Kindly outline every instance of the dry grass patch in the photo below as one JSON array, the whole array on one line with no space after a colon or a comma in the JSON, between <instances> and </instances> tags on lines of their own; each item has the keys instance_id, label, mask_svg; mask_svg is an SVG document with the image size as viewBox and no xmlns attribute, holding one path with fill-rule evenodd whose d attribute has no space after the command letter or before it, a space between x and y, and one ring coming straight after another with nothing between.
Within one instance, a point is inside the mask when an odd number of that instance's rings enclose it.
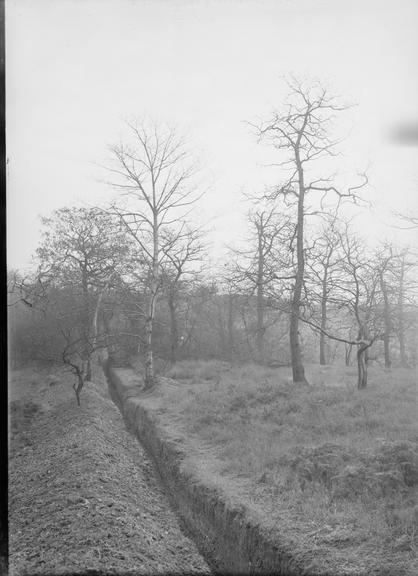
<instances>
[{"instance_id":1,"label":"dry grass patch","mask_svg":"<svg viewBox=\"0 0 418 576\"><path fill-rule=\"evenodd\" d=\"M406 370L385 371L377 368L371 368L369 389L356 391L354 369L307 367L308 378L313 385L307 388L295 387L290 383L290 370L286 368L272 369L251 365L236 367L208 362L183 363L170 371L169 376L184 380L186 385L166 388L161 401L167 419L173 422L198 443L215 448L222 475L246 480L249 487L248 498L264 509L270 520L276 516L279 523L284 510L290 511L295 524L300 523L300 538L309 546L314 542L328 549L345 550L354 563L358 554L367 559L366 565L391 565L393 574L413 574L417 569L418 529L418 459L417 400L414 372Z\"/></svg>"}]
</instances>

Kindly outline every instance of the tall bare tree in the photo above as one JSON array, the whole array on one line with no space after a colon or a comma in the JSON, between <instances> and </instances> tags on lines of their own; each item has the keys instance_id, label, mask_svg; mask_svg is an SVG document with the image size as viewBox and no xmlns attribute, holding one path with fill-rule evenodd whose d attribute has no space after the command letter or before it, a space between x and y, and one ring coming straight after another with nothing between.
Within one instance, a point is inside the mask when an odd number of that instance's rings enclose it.
<instances>
[{"instance_id":1,"label":"tall bare tree","mask_svg":"<svg viewBox=\"0 0 418 576\"><path fill-rule=\"evenodd\" d=\"M332 120L335 113L342 111L348 107L342 105L319 84L306 85L293 79L288 81L289 95L284 112L274 111L271 116L257 127L259 138L270 142L282 155L279 165L289 173L282 184L275 189L271 196L273 198L283 197L294 204L296 209L295 235L296 239L296 275L294 283L290 317L290 345L294 383L307 383L305 375L299 338L299 320L305 269L305 239L304 232L305 218L311 211L307 204L307 197L313 193L320 194L320 205L330 193L334 193L339 201L345 198L355 199L357 190L366 184L367 180L364 174L359 184L343 191L337 188L330 177L318 175L307 181L309 166L315 161L335 155L335 148L339 141L331 137Z\"/></svg>"},{"instance_id":2,"label":"tall bare tree","mask_svg":"<svg viewBox=\"0 0 418 576\"><path fill-rule=\"evenodd\" d=\"M150 122L128 122L129 141L111 147L114 163L107 168L112 175L111 186L119 192L119 198L113 202L110 210L120 218L120 222L136 244L142 255L143 263L148 270L147 305L145 324L145 389L154 384L153 331L157 300L161 287L162 267L168 256L168 251L163 249L162 243L167 227L174 231L172 241L174 246L185 234L185 213L197 199L196 189L192 182L195 170L191 163L182 140L173 129Z\"/></svg>"}]
</instances>

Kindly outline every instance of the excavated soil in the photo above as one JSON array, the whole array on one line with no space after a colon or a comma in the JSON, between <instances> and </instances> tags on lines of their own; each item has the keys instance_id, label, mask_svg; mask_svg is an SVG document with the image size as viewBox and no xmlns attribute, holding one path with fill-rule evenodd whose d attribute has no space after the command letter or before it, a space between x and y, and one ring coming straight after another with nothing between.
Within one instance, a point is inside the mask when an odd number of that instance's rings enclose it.
<instances>
[{"instance_id":1,"label":"excavated soil","mask_svg":"<svg viewBox=\"0 0 418 576\"><path fill-rule=\"evenodd\" d=\"M192 541L183 532L162 488L152 464L137 440L127 432L121 415L109 397L105 382L88 383L82 394L82 405L78 408L71 387L71 377L61 373L53 375L49 369L27 370L12 373L10 389L9 532L9 568L11 576L43 574L210 574L210 569Z\"/></svg>"}]
</instances>

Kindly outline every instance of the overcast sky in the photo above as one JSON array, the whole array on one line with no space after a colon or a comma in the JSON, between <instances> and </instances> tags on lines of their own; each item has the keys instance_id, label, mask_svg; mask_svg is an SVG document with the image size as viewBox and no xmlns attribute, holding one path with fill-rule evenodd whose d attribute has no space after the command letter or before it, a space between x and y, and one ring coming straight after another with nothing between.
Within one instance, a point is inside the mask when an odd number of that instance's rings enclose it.
<instances>
[{"instance_id":1,"label":"overcast sky","mask_svg":"<svg viewBox=\"0 0 418 576\"><path fill-rule=\"evenodd\" d=\"M392 210L418 213L418 144L402 144L390 136L399 125L418 123L417 24L418 4L417 0L170 0L6 0L6 47L8 195L8 256L10 268L26 268L37 243L40 224L38 217L64 205L106 203L115 195L99 180L106 177L96 166L108 158L107 146L123 137L123 118L143 115L176 124L188 137L190 148L199 156L205 182L211 183L201 211L211 223L216 250L242 233L241 191L256 192L272 179L272 170L261 166L267 149L257 144L246 123L267 115L274 108L279 108L286 91L281 76L291 73L320 79L346 101L358 103L341 121L342 130L349 134L342 151L354 174L368 166L371 185L367 193L375 208L364 216L362 229L374 239L394 235L402 242L413 241L411 234L396 232L385 226Z\"/></svg>"}]
</instances>

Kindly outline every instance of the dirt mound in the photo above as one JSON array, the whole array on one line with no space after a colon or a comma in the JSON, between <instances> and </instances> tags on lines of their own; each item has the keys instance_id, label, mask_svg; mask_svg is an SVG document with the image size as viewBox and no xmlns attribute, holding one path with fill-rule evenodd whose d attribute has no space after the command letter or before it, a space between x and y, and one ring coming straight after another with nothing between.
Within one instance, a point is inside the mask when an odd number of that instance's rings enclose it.
<instances>
[{"instance_id":1,"label":"dirt mound","mask_svg":"<svg viewBox=\"0 0 418 576\"><path fill-rule=\"evenodd\" d=\"M50 410L44 411L31 399L15 401L11 406L12 446L9 483L10 575L59 574L70 573L125 574L210 573L209 569L191 540L184 535L156 478L152 464L136 441L126 430L121 416L107 394L105 385L87 384L82 396L82 405L79 409L71 393L70 382L62 381L60 385L49 387L49 379L43 378L44 383L37 386L36 395L42 395L43 389L50 402ZM16 442L23 432L31 442ZM29 395L30 387L23 387Z\"/></svg>"}]
</instances>

